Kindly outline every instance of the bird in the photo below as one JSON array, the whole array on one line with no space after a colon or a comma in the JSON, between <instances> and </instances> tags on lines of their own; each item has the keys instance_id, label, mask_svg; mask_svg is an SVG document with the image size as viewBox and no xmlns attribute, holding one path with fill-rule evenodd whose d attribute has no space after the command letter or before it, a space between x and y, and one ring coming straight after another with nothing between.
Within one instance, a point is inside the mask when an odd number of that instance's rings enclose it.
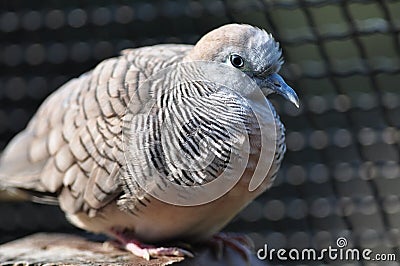
<instances>
[{"instance_id":1,"label":"bird","mask_svg":"<svg viewBox=\"0 0 400 266\"><path fill-rule=\"evenodd\" d=\"M285 152L285 128L268 97L275 92L298 107L299 99L295 92L278 73L283 63L281 46L265 29L246 24L227 24L212 30L200 38L196 44L163 44L123 50L119 56L102 61L95 68L64 84L46 99L23 131L16 135L6 147L0 159L0 187L26 195L33 201L58 204L73 225L90 232L105 234L120 241L126 249L139 256L148 259L159 256L191 256L191 252L181 248L159 246L167 241L180 240L192 243L205 241L220 231L237 214L253 200L271 186L277 174ZM230 190L209 202L187 206L166 202L151 193L159 184L143 188L138 184L142 179L151 180L154 175L179 187L189 188L217 180L227 167L229 159L239 155L234 148L240 149L243 144L240 138L245 132L248 136L249 158L237 182ZM240 73L259 87L262 95L255 100L245 100L223 86L195 80L187 86L176 86L167 92L164 85L180 81L178 76L166 75L148 86L144 86L151 77L165 69L175 70L181 64L197 62L217 64ZM202 169L181 169L174 161L185 161L185 156L195 163L202 148L205 136L208 140L207 152L214 156ZM167 140L163 141L160 124L169 114L182 118L181 127L170 130ZM259 123L251 107L256 101L261 111L270 109L271 115L262 117L264 124L268 126L266 135L275 139L263 139ZM257 163L262 164L270 160L270 167L261 171L262 181L254 190L249 190L250 177L254 174ZM268 158L261 157L262 142L268 140L274 151ZM244 132L236 132L234 120L243 124ZM143 122L143 114L147 109L151 119ZM168 160L169 150L178 151L172 155L173 160ZM132 152L134 160L127 158L127 153ZM146 107L152 100L152 107Z\"/></svg>"}]
</instances>

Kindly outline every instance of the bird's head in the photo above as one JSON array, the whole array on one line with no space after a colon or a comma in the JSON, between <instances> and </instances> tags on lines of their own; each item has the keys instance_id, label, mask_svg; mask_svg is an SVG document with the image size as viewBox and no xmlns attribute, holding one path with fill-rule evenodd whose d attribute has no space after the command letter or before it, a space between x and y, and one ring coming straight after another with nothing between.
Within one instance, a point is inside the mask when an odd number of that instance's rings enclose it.
<instances>
[{"instance_id":1,"label":"bird's head","mask_svg":"<svg viewBox=\"0 0 400 266\"><path fill-rule=\"evenodd\" d=\"M242 71L255 81L260 87L266 96L272 93L278 93L298 107L299 105L299 99L295 92L283 79L278 73L283 63L282 54L279 43L275 41L272 35L263 30L253 26L244 24L229 24L218 28L204 35L197 43L187 57L187 60L194 61L199 60L221 62L236 68Z\"/></svg>"}]
</instances>

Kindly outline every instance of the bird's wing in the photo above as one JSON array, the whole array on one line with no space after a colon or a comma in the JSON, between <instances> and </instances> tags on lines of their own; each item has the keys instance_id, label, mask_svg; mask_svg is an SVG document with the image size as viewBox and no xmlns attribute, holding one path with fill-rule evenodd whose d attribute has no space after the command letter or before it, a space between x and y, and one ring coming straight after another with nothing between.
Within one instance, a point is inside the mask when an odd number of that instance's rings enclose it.
<instances>
[{"instance_id":1,"label":"bird's wing","mask_svg":"<svg viewBox=\"0 0 400 266\"><path fill-rule=\"evenodd\" d=\"M178 45L157 45L157 46L126 50L118 57L106 60L101 63L93 70L67 83L50 96L41 106L25 130L18 134L11 142L5 150L0 161L0 186L8 188L16 188L33 193L37 197L58 197L61 206L66 212L73 213L80 211L94 212L121 194L120 170L124 163L124 158L122 150L122 118L130 101L137 105L142 104L136 90L145 79L159 69L180 61L185 54L190 50L192 46Z\"/></svg>"}]
</instances>

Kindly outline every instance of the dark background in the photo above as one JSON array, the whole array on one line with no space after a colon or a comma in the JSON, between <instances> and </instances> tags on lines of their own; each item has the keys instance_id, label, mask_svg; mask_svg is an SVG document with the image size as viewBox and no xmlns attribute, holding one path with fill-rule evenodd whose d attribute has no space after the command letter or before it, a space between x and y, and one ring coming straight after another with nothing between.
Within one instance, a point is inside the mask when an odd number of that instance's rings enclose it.
<instances>
[{"instance_id":1,"label":"dark background","mask_svg":"<svg viewBox=\"0 0 400 266\"><path fill-rule=\"evenodd\" d=\"M38 107L47 96L65 82L92 68L103 59L117 55L121 49L161 43L194 43L206 32L221 25L232 22L249 23L263 28L272 33L282 44L286 63L281 73L301 97L301 108L297 109L275 96L273 100L287 128L287 154L275 186L251 204L225 230L249 233L258 248L267 243L270 248L312 247L325 248L329 245L335 246L337 237L346 237L350 246L373 249L374 253L396 253L399 260L400 186L399 152L400 90L400 1L291 0L277 1L270 0L198 1L24 1L20 0L8 1L0 0L0 152L15 134L24 128ZM3 200L0 204L0 243L39 231L82 232L69 225L56 207ZM355 265L366 265L366 262L350 262ZM329 264L343 263L324 261Z\"/></svg>"}]
</instances>

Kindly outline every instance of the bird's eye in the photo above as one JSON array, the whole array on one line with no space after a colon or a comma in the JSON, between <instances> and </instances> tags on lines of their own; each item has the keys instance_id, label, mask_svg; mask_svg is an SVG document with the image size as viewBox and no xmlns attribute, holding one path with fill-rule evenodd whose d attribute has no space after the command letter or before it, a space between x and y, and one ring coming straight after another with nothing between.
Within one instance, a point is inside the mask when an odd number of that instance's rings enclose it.
<instances>
[{"instance_id":1,"label":"bird's eye","mask_svg":"<svg viewBox=\"0 0 400 266\"><path fill-rule=\"evenodd\" d=\"M230 61L233 66L237 68L240 68L244 66L244 61L242 57L236 54L232 54L231 56L230 54Z\"/></svg>"}]
</instances>

